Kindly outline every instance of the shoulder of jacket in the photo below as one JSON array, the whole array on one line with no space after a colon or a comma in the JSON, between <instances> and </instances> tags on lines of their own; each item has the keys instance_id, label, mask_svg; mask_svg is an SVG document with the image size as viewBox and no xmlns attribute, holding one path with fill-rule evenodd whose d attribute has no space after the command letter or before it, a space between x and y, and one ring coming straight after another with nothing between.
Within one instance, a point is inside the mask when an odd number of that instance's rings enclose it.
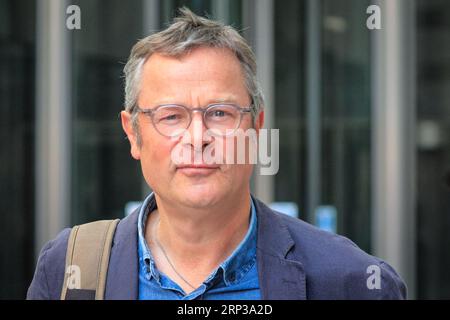
<instances>
[{"instance_id":1,"label":"shoulder of jacket","mask_svg":"<svg viewBox=\"0 0 450 320\"><path fill-rule=\"evenodd\" d=\"M273 211L286 226L295 244L288 255L288 259L296 260L302 263L311 287L321 292L331 292L332 298L351 299L405 299L407 295L406 285L396 271L386 262L379 258L369 254L362 250L351 240L343 236L322 230L302 220Z\"/></svg>"},{"instance_id":2,"label":"shoulder of jacket","mask_svg":"<svg viewBox=\"0 0 450 320\"><path fill-rule=\"evenodd\" d=\"M71 230L71 228L65 228L55 238L44 245L40 252L34 276L27 293L27 299L47 299L54 300L59 299L60 293L64 278L65 268L65 262L67 245Z\"/></svg>"}]
</instances>

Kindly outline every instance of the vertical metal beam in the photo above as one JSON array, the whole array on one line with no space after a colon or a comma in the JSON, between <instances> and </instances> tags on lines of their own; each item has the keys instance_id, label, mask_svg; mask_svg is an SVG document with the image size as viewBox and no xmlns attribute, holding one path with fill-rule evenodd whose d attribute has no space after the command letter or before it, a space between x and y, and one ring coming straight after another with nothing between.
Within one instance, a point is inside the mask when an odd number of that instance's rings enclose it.
<instances>
[{"instance_id":1,"label":"vertical metal beam","mask_svg":"<svg viewBox=\"0 0 450 320\"><path fill-rule=\"evenodd\" d=\"M264 127L268 129L273 128L275 122L274 103L274 0L247 0L243 2L243 24L244 28L250 28L245 35L247 39L253 47L256 55L258 68L258 76L265 98L265 105L264 109L265 117L265 122ZM274 175L260 175L259 164L255 169L252 182L254 195L266 203L270 203L274 201Z\"/></svg>"},{"instance_id":2,"label":"vertical metal beam","mask_svg":"<svg viewBox=\"0 0 450 320\"><path fill-rule=\"evenodd\" d=\"M322 19L321 12L321 0L307 0L307 41L306 56L307 66L306 70L307 114L307 208L307 214L309 222L313 223L315 211L321 200L321 102L321 23Z\"/></svg>"},{"instance_id":3,"label":"vertical metal beam","mask_svg":"<svg viewBox=\"0 0 450 320\"><path fill-rule=\"evenodd\" d=\"M66 1L54 0L42 0L37 2L37 33L36 110L36 191L35 195L36 203L36 221L35 246L37 254L44 243L56 236L59 231L70 222L70 155L71 147L70 130L71 126L70 117L71 111L70 86L69 32L66 27Z\"/></svg>"},{"instance_id":4,"label":"vertical metal beam","mask_svg":"<svg viewBox=\"0 0 450 320\"><path fill-rule=\"evenodd\" d=\"M225 23L229 23L230 17L230 0L212 0L212 11L214 18Z\"/></svg>"},{"instance_id":5,"label":"vertical metal beam","mask_svg":"<svg viewBox=\"0 0 450 320\"><path fill-rule=\"evenodd\" d=\"M373 42L372 84L373 88L372 123L373 169L372 173L373 189L373 238L374 254L388 261L396 269L407 283L410 298L415 298L415 217L416 213L415 206L415 113L415 43L414 39L415 29L415 5L413 0L381 0L377 2L381 9L382 29L371 31Z\"/></svg>"},{"instance_id":6,"label":"vertical metal beam","mask_svg":"<svg viewBox=\"0 0 450 320\"><path fill-rule=\"evenodd\" d=\"M160 24L160 0L143 0L143 36L145 37L159 30Z\"/></svg>"}]
</instances>

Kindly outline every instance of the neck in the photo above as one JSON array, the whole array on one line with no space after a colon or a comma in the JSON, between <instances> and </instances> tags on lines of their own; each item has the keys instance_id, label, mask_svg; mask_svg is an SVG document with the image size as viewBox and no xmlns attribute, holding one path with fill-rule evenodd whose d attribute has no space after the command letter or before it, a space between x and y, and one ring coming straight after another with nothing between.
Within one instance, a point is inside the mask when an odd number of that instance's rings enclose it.
<instances>
[{"instance_id":1,"label":"neck","mask_svg":"<svg viewBox=\"0 0 450 320\"><path fill-rule=\"evenodd\" d=\"M245 236L249 226L251 200L249 191L238 198L234 197L232 201L227 200L213 207L203 208L192 208L177 206L165 201L155 194L158 205L158 210L149 216L155 221L159 221L156 226L156 234L158 239L172 259L176 261L177 265L183 265L190 268L213 268L222 262L237 246Z\"/></svg>"}]
</instances>

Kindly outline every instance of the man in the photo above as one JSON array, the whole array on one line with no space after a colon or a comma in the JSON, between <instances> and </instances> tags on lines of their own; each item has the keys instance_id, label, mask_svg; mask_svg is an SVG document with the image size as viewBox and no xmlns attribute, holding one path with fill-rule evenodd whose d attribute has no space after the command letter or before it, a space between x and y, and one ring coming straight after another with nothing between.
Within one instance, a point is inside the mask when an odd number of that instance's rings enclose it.
<instances>
[{"instance_id":1,"label":"man","mask_svg":"<svg viewBox=\"0 0 450 320\"><path fill-rule=\"evenodd\" d=\"M139 41L133 48L126 67L125 110L121 114L122 124L130 143L132 157L140 161L144 178L154 192L146 198L141 207L119 223L115 231L107 275L105 299L397 299L406 297L406 288L399 276L388 264L363 252L348 239L319 230L304 222L273 211L251 195L249 183L253 168L250 162L238 163L227 161L206 162L201 157L209 147L221 160L231 149L223 151L224 141L237 141L236 131L254 130L257 134L264 123L263 98L256 77L255 57L243 38L231 27L195 15L183 8L180 15L169 28ZM64 279L66 252L70 230L66 229L42 249L34 278L28 292L29 299L60 299ZM178 161L176 154L187 152L187 161ZM249 151L247 144L243 151L248 161ZM367 270L379 271L373 274Z\"/></svg>"}]
</instances>

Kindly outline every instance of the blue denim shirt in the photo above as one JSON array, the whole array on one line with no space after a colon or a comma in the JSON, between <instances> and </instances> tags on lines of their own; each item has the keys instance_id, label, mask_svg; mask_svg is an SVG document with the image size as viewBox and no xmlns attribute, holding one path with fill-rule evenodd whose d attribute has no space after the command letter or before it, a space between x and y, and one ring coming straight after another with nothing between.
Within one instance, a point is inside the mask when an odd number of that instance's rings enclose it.
<instances>
[{"instance_id":1,"label":"blue denim shirt","mask_svg":"<svg viewBox=\"0 0 450 320\"><path fill-rule=\"evenodd\" d=\"M180 286L163 273L157 270L155 263L144 236L145 223L149 214L156 208L156 202L153 194L150 194L145 200L139 213L138 224L139 281L139 300L190 300L194 299L215 300L237 300L242 299L257 300L261 298L260 292L256 257L257 229L257 219L256 212L253 200L251 202L251 217L248 231L245 237L233 252L217 269L213 271L197 289L187 295Z\"/></svg>"}]
</instances>

